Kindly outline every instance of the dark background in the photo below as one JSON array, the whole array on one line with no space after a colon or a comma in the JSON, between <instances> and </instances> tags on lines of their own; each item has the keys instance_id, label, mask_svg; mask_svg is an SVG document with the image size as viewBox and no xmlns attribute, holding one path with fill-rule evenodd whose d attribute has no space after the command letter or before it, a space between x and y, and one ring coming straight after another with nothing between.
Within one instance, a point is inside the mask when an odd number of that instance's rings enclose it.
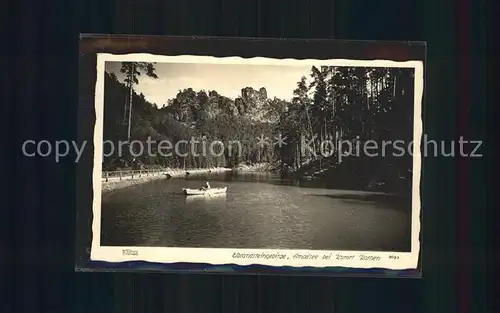
<instances>
[{"instance_id":1,"label":"dark background","mask_svg":"<svg viewBox=\"0 0 500 313\"><path fill-rule=\"evenodd\" d=\"M493 184L487 183L485 162L492 156L479 160L434 158L426 160L426 184L424 188L424 260L422 280L339 278L239 276L101 273L74 273L74 244L76 177L73 159L68 158L56 164L53 159L23 158L19 146L24 139L71 140L76 138L76 116L78 97L78 33L236 36L255 37L365 39L372 40L424 40L428 42L425 125L429 137L450 141L463 135L473 139L486 139L488 132L485 36L489 17L481 1L463 0L448 2L431 0L421 1L317 1L253 0L107 1L50 1L42 2L21 0L4 4L0 12L0 21L6 25L4 53L2 93L6 100L2 105L6 138L12 147L1 151L13 162L7 164L8 187L6 202L1 205L6 214L3 238L6 255L2 258L12 269L4 270L0 312L40 312L287 312L372 312L491 312L492 293L487 288L493 278L487 268L496 261L488 247L495 237L486 224L494 219L487 212ZM483 145L483 153L493 152L488 145Z\"/></svg>"}]
</instances>

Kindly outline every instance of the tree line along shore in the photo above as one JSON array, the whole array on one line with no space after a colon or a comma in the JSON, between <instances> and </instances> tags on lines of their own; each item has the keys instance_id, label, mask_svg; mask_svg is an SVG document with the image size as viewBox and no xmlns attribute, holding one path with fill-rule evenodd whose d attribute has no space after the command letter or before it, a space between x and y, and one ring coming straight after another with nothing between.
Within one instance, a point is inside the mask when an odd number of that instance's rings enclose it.
<instances>
[{"instance_id":1,"label":"tree line along shore","mask_svg":"<svg viewBox=\"0 0 500 313\"><path fill-rule=\"evenodd\" d=\"M127 154L106 156L103 161L103 171L114 171L122 169L172 168L184 172L193 169L228 168L242 168L268 164L265 170L279 172L282 176L297 179L321 179L328 182L333 188L364 189L379 189L392 192L411 190L412 156L393 157L389 151L382 157L355 156L340 161L337 150L333 150L325 157L319 152L325 139L336 143L347 140L356 140L362 143L369 140L382 141L401 140L409 143L413 138L413 69L321 66L311 66L310 77L297 77L297 85L291 100L286 100L268 97L265 86L259 89L242 86L241 95L233 99L220 94L215 90L195 90L187 86L172 99L165 99L165 103L159 104L150 103L143 94L135 92L135 88L143 78L156 80L155 63L123 62L121 71L126 79L120 79L113 73L105 72L104 121L104 140L115 142L126 140L146 142L147 140L176 142L198 138L202 140L227 142L238 141L243 148L236 153L225 148L216 155L190 151L191 147L180 147L183 153L166 157L158 154L133 157ZM262 136L268 138L286 137L286 145L262 145L256 139ZM302 149L300 140L305 137L312 138L311 149Z\"/></svg>"},{"instance_id":2,"label":"tree line along shore","mask_svg":"<svg viewBox=\"0 0 500 313\"><path fill-rule=\"evenodd\" d=\"M270 165L270 164L263 163L250 166L242 166L234 168L213 168L183 169L161 168L157 167L149 168L142 168L142 170L124 169L108 172L103 172L101 181L102 191L107 192L156 180L160 179L183 178L192 175L215 174L233 171L244 172L274 172Z\"/></svg>"}]
</instances>

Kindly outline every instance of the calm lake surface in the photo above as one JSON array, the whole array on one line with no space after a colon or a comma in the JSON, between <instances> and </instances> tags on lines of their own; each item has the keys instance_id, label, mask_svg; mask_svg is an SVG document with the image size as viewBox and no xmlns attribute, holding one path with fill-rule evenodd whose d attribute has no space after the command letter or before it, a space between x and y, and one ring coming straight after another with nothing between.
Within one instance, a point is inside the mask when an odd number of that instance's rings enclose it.
<instances>
[{"instance_id":1,"label":"calm lake surface","mask_svg":"<svg viewBox=\"0 0 500 313\"><path fill-rule=\"evenodd\" d=\"M281 180L277 175L265 173L225 173L210 175L198 175L183 179L159 180L106 193L102 197L101 245L112 246L204 247L225 248L262 248L385 251L410 251L411 213L410 200L388 195L364 192L326 189L320 184L311 182L301 183ZM181 188L199 188L206 181L210 181L212 187L228 187L227 195L203 196L184 196Z\"/></svg>"}]
</instances>

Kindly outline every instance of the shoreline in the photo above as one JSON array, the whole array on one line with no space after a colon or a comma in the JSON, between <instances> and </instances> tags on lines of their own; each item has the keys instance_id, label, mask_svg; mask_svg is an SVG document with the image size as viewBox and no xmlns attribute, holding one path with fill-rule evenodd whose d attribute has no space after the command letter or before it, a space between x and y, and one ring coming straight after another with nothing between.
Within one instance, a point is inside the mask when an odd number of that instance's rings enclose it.
<instances>
[{"instance_id":1,"label":"shoreline","mask_svg":"<svg viewBox=\"0 0 500 313\"><path fill-rule=\"evenodd\" d=\"M210 173L220 173L229 171L233 170L229 168L208 168L206 169L193 169L189 170L173 169L167 169L153 173L151 173L145 176L134 178L130 176L126 177L121 180L114 178L109 178L107 182L102 178L102 188L101 186L102 193L104 193L127 187L141 184L156 180L163 179L168 179L167 176L171 178L178 178L186 176L188 171L190 175L196 175Z\"/></svg>"},{"instance_id":2,"label":"shoreline","mask_svg":"<svg viewBox=\"0 0 500 313\"><path fill-rule=\"evenodd\" d=\"M212 173L220 173L234 171L244 172L261 171L265 169L265 165L254 165L252 166L239 166L235 168L217 168L195 169L186 170L182 169L164 169L166 170L147 174L147 176L137 177L132 178L132 176L124 177L121 180L117 177L110 177L106 183L105 179L100 180L102 181L101 193L107 193L116 190L149 182L161 179L167 179L168 175L170 179L175 178L180 178L185 177L189 172L189 175L196 175Z\"/></svg>"},{"instance_id":3,"label":"shoreline","mask_svg":"<svg viewBox=\"0 0 500 313\"><path fill-rule=\"evenodd\" d=\"M120 181L118 177L110 177L107 182L103 178L101 185L101 193L105 194L124 188L138 185L156 180L181 178L186 177L189 171L189 175L199 175L213 173L221 173L234 171L243 173L248 172L260 173L269 172L269 173L273 172L272 167L268 164L256 164L254 165L240 165L234 168L215 168L193 169L188 170L167 168L161 171L147 174L142 174L142 177L136 177L132 178L132 176L123 177ZM407 194L403 194L393 191L373 190L369 190L362 188L335 188L333 189L364 192L376 194L381 194L388 196L404 197Z\"/></svg>"}]
</instances>

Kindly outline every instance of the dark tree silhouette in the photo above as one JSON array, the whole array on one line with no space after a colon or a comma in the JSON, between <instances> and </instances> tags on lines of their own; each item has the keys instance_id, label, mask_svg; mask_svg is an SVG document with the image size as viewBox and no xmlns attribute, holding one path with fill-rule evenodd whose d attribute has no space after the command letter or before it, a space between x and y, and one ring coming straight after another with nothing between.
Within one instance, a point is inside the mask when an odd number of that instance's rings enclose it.
<instances>
[{"instance_id":1,"label":"dark tree silhouette","mask_svg":"<svg viewBox=\"0 0 500 313\"><path fill-rule=\"evenodd\" d=\"M148 77L156 79L158 77L155 72L154 63L142 62L122 62L122 66L120 71L125 75L125 82L129 90L125 101L124 112L124 122L128 113L128 118L127 138L130 142L131 126L132 107L133 101L134 85L139 84L138 78L143 71ZM127 113L127 101L128 103L128 111Z\"/></svg>"}]
</instances>

